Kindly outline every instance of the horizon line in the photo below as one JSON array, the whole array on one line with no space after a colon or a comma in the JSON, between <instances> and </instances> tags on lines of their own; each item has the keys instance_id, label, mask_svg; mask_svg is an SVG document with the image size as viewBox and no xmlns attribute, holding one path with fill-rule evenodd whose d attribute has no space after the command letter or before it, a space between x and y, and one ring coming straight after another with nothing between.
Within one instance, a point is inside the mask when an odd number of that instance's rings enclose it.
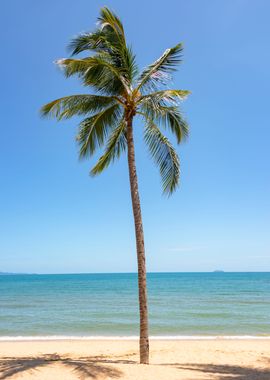
<instances>
[{"instance_id":1,"label":"horizon line","mask_svg":"<svg viewBox=\"0 0 270 380\"><path fill-rule=\"evenodd\" d=\"M27 272L12 272L0 271L0 276L3 275L94 275L115 274L138 274L138 272L137 271L133 272L77 272L49 273ZM217 270L213 270L211 271L150 271L146 273L149 274L165 274L170 273L175 274L180 273L184 274L185 273L191 273L189 274L196 273L214 273L218 274L231 273L270 273L270 270L264 271L251 271L253 270L247 271L237 270L233 271Z\"/></svg>"}]
</instances>

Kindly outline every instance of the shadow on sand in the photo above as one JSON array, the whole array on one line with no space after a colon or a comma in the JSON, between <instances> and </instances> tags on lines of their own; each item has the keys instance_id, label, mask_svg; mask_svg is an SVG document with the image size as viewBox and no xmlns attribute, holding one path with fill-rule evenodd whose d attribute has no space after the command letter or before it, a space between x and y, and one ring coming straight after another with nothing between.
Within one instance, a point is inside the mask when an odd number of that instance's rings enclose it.
<instances>
[{"instance_id":1,"label":"shadow on sand","mask_svg":"<svg viewBox=\"0 0 270 380\"><path fill-rule=\"evenodd\" d=\"M67 357L62 357L57 354L52 354L50 355L43 355L36 357L19 357L15 358L9 357L2 357L0 360L0 380L7 379L14 375L27 371L37 370L43 367L51 365L56 362L71 369L80 379L102 379L107 377L112 378L121 378L122 372L108 364L134 364L134 361L126 360L108 360L102 357L81 357L76 359L72 359Z\"/></svg>"},{"instance_id":2,"label":"shadow on sand","mask_svg":"<svg viewBox=\"0 0 270 380\"><path fill-rule=\"evenodd\" d=\"M183 370L195 371L199 373L204 373L210 375L209 379L222 380L270 380L270 368L254 368L242 366L206 364L176 364L175 365L178 369ZM196 379L196 377L193 378Z\"/></svg>"},{"instance_id":3,"label":"shadow on sand","mask_svg":"<svg viewBox=\"0 0 270 380\"><path fill-rule=\"evenodd\" d=\"M70 369L78 378L83 380L92 379L107 379L105 378L116 379L122 377L123 373L118 369L111 365L128 364L139 364L135 361L126 359L108 359L102 356L82 357L74 359L56 354L49 355L43 355L36 357L19 357L15 358L9 357L2 357L0 360L0 380L8 379L14 375L28 371L38 370L43 367L51 365L56 362ZM270 380L270 374L269 361L262 363L265 367L250 368L252 367L240 366L207 364L189 363L184 364L182 363L155 364L153 365L164 366L181 370L190 371L194 372L192 379L196 380L196 375L195 373L209 375L206 379L225 380Z\"/></svg>"}]
</instances>

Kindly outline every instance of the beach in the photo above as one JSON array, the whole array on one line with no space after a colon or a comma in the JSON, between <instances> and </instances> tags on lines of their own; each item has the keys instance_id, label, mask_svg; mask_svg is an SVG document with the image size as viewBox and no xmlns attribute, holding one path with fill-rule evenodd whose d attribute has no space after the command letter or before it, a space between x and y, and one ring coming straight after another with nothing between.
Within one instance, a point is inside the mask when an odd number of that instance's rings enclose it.
<instances>
[{"instance_id":1,"label":"beach","mask_svg":"<svg viewBox=\"0 0 270 380\"><path fill-rule=\"evenodd\" d=\"M270 380L270 340L256 339L224 339L202 340L151 340L150 345L151 353L149 366L138 364L138 342L134 340L71 340L37 341L0 341L0 379L23 379L32 380L36 379L43 380L56 379L60 380L93 379L102 379L175 380L188 380L205 379L225 380L229 379L242 380Z\"/></svg>"},{"instance_id":2,"label":"beach","mask_svg":"<svg viewBox=\"0 0 270 380\"><path fill-rule=\"evenodd\" d=\"M43 380L107 379L168 380L194 380L198 379L211 380L270 380L270 335L269 314L270 310L269 273L154 273L148 275L150 319L150 366L139 365L138 326L137 274L30 275L0 276L0 380L8 379Z\"/></svg>"},{"instance_id":3,"label":"beach","mask_svg":"<svg viewBox=\"0 0 270 380\"><path fill-rule=\"evenodd\" d=\"M0 380L270 380L270 260L269 143L270 133L268 117L270 1L195 1L173 0L169 2L123 1L109 0L108 6L102 1L4 1L1 8L2 75L1 114L3 128L0 155L1 172L0 307Z\"/></svg>"}]
</instances>

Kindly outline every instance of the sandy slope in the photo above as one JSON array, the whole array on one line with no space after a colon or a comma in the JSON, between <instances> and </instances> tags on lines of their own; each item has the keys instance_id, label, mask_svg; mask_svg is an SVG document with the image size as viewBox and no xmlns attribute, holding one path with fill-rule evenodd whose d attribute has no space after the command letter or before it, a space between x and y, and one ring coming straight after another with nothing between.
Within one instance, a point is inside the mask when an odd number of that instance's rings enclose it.
<instances>
[{"instance_id":1,"label":"sandy slope","mask_svg":"<svg viewBox=\"0 0 270 380\"><path fill-rule=\"evenodd\" d=\"M24 379L31 380L38 379L42 380L55 379L73 380L78 379L107 379L170 380L174 379L181 380L211 379L220 380L270 380L270 340L225 340L201 341L151 341L151 366L138 365L137 341L67 341L11 342L0 342L0 379Z\"/></svg>"}]
</instances>

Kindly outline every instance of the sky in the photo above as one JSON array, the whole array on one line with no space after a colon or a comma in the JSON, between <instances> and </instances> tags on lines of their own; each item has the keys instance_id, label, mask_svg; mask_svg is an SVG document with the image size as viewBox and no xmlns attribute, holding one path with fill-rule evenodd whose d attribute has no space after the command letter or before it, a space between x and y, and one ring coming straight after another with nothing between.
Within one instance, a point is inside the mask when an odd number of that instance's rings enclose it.
<instances>
[{"instance_id":1,"label":"sky","mask_svg":"<svg viewBox=\"0 0 270 380\"><path fill-rule=\"evenodd\" d=\"M143 216L148 271L210 271L220 269L227 271L270 271L270 206L269 95L270 75L269 22L270 2L266 0L169 0L165 2L149 0L128 1L124 0L56 0L39 1L29 0L2 1L0 14L1 82L0 216L0 271L37 273L136 272L136 252L126 157L122 158L97 178L90 178L89 171L98 157L80 163L75 138L79 118L59 123L41 118L38 111L43 104L65 95L82 93L86 91L75 78L67 80L53 63L56 59L68 56L66 47L71 38L81 32L94 30L100 8L105 5L115 11L123 21L129 43L133 46L140 69L156 60L165 49L182 41L184 45L183 61L171 84L173 88L190 90L193 94L181 106L190 126L190 138L177 148L181 162L181 185L170 199L163 195L158 170L154 165L143 143L141 121L135 124L136 155Z\"/></svg>"}]
</instances>

